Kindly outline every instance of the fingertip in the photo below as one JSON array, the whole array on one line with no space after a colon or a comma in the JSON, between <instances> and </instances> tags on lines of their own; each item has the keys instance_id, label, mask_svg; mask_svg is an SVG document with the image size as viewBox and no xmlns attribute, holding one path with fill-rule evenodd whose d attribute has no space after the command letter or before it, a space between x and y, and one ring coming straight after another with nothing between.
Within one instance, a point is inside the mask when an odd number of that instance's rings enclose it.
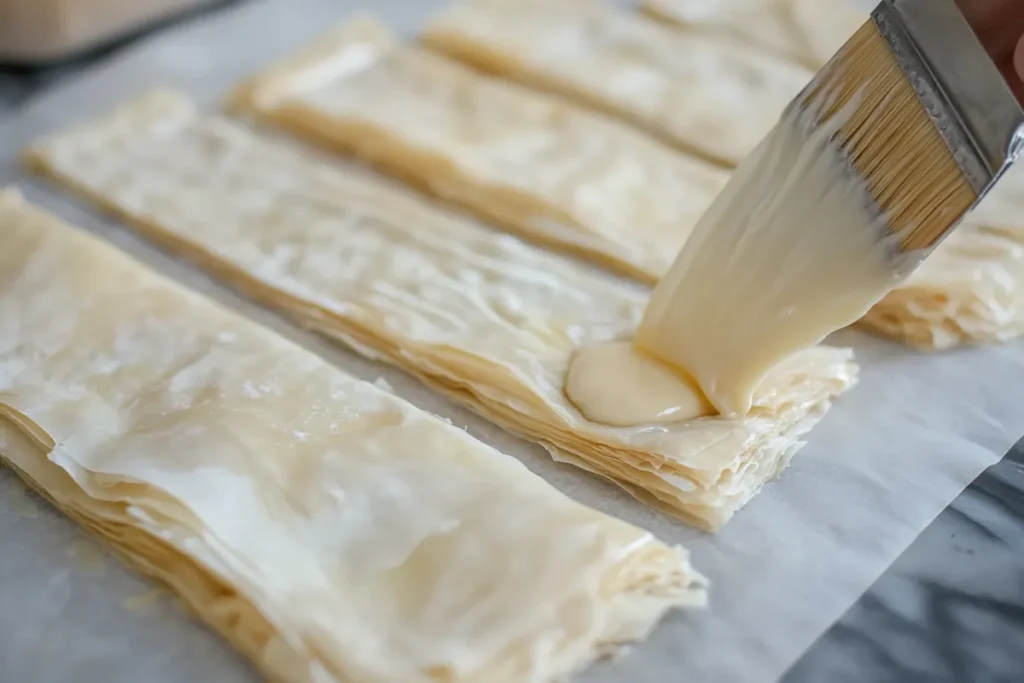
<instances>
[{"instance_id":1,"label":"fingertip","mask_svg":"<svg viewBox=\"0 0 1024 683\"><path fill-rule=\"evenodd\" d=\"M1022 80L1024 80L1024 36L1022 36L1017 45L1014 60L1014 62L1017 73Z\"/></svg>"}]
</instances>

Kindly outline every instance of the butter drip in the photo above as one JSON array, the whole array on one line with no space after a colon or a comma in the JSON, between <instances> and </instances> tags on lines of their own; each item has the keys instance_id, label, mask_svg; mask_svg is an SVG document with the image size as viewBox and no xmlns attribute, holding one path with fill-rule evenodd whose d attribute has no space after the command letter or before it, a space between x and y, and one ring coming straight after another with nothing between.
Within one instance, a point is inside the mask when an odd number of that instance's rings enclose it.
<instances>
[{"instance_id":1,"label":"butter drip","mask_svg":"<svg viewBox=\"0 0 1024 683\"><path fill-rule=\"evenodd\" d=\"M771 368L793 354L820 342L829 334L857 320L908 274L921 255L899 253L898 236L890 235L887 217L875 204L864 180L852 167L833 140L858 106L856 99L825 122L818 119L818 107L789 108L773 131L742 164L699 223L650 299L634 341L636 349L661 362L678 377L692 377L717 411L727 417L746 415L756 401L755 391ZM593 409L592 419L608 418L593 407L615 403L631 406L616 423L635 420L633 424L662 421L657 397L644 397L651 372L630 374L624 355L616 368L601 367L602 376L585 383L576 378L573 402ZM579 360L569 376L585 370ZM580 395L589 392L605 392L607 396Z\"/></svg>"},{"instance_id":2,"label":"butter drip","mask_svg":"<svg viewBox=\"0 0 1024 683\"><path fill-rule=\"evenodd\" d=\"M614 426L627 426L646 423L670 423L714 414L714 409L694 382L651 357L637 350L630 341L587 346L580 350L573 359L566 382L566 396L589 420Z\"/></svg>"}]
</instances>

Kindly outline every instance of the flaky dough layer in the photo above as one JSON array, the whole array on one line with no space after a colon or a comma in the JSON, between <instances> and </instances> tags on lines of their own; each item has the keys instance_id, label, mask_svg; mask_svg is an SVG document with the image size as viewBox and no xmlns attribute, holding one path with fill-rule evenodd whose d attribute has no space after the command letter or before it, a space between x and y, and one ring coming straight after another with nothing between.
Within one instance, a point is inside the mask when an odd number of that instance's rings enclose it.
<instances>
[{"instance_id":1,"label":"flaky dough layer","mask_svg":"<svg viewBox=\"0 0 1024 683\"><path fill-rule=\"evenodd\" d=\"M644 636L668 608L702 604L705 581L690 568L685 551L665 546L643 531L569 500L520 464L441 420L330 366L316 356L164 279L124 254L36 209L11 191L0 193L4 248L0 253L0 457L66 513L117 549L139 569L166 582L203 618L248 655L271 679L297 683L555 681L621 644Z\"/></svg>"},{"instance_id":2,"label":"flaky dough layer","mask_svg":"<svg viewBox=\"0 0 1024 683\"><path fill-rule=\"evenodd\" d=\"M614 428L587 421L563 394L564 378L575 351L587 343L629 338L637 327L648 291L444 212L378 178L329 163L295 145L273 139L224 118L199 115L187 98L161 91L129 103L106 118L39 143L28 158L37 167L119 213L140 230L174 250L190 255L213 273L324 334L343 341L371 357L385 358L506 428L545 445L556 456L612 480L643 501L704 528L717 529L786 466L805 434L827 409L832 398L854 384L856 371L849 350L823 347L806 350L776 368L757 395L754 410L746 419L711 418L661 427Z\"/></svg>"}]
</instances>

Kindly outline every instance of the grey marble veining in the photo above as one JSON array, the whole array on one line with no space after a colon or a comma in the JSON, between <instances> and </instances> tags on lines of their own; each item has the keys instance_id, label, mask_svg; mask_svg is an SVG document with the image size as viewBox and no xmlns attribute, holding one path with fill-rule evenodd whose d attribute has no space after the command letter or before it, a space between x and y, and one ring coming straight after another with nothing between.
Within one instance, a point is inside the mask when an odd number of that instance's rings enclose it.
<instances>
[{"instance_id":1,"label":"grey marble veining","mask_svg":"<svg viewBox=\"0 0 1024 683\"><path fill-rule=\"evenodd\" d=\"M789 672L784 683L863 683L871 681L899 683L1019 683L1024 680L1024 443L1018 444L1002 461L985 471L932 523L876 583Z\"/></svg>"}]
</instances>

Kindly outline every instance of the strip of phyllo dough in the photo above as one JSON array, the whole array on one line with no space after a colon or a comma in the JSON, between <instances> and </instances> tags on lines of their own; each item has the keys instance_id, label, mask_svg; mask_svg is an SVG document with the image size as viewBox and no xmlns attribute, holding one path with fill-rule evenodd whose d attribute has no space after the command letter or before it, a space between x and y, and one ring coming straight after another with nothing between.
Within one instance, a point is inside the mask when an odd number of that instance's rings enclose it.
<instances>
[{"instance_id":1,"label":"strip of phyllo dough","mask_svg":"<svg viewBox=\"0 0 1024 683\"><path fill-rule=\"evenodd\" d=\"M0 203L0 458L64 512L105 541L136 567L168 584L195 612L252 659L271 680L293 683L368 682L554 681L623 643L642 638L668 608L702 604L705 581L690 567L685 550L662 545L648 533L571 501L511 458L371 384L354 379L311 353L167 280L123 253L5 191Z\"/></svg>"},{"instance_id":2,"label":"strip of phyllo dough","mask_svg":"<svg viewBox=\"0 0 1024 683\"><path fill-rule=\"evenodd\" d=\"M546 446L554 456L612 480L643 501L709 530L717 528L785 467L806 433L825 412L832 398L855 382L855 368L850 350L824 347L806 349L775 368L759 389L752 412L740 420L711 417L664 425L611 426L588 421L565 396L564 383L573 355L586 344L631 338L642 314L649 290L444 211L386 181L220 116L201 116L186 98L161 90L129 103L107 117L40 142L27 156L32 165L113 210L144 234L198 262L210 272L307 326L348 344L368 356L392 362L507 429Z\"/></svg>"},{"instance_id":3,"label":"strip of phyllo dough","mask_svg":"<svg viewBox=\"0 0 1024 683\"><path fill-rule=\"evenodd\" d=\"M427 45L486 71L565 96L628 121L688 153L695 154L725 166L734 166L767 135L785 108L810 79L814 72L768 52L749 49L747 44L729 36L676 30L644 15L612 6L605 0L461 0L430 22L423 37Z\"/></svg>"},{"instance_id":4,"label":"strip of phyllo dough","mask_svg":"<svg viewBox=\"0 0 1024 683\"><path fill-rule=\"evenodd\" d=\"M953 232L908 280L875 305L861 321L862 326L919 348L941 350L963 345L1008 341L1024 333L1024 243L1011 234L973 222Z\"/></svg>"},{"instance_id":5,"label":"strip of phyllo dough","mask_svg":"<svg viewBox=\"0 0 1024 683\"><path fill-rule=\"evenodd\" d=\"M671 24L704 33L729 35L748 45L772 51L816 71L830 59L868 18L868 12L857 9L855 0L709 0L643 0L641 4L644 11Z\"/></svg>"},{"instance_id":6,"label":"strip of phyllo dough","mask_svg":"<svg viewBox=\"0 0 1024 683\"><path fill-rule=\"evenodd\" d=\"M415 45L404 44L384 26L368 18L356 18L241 86L231 99L234 107L325 147L358 156L424 190L532 240L565 248L652 283L668 269L696 222L726 182L727 170L680 153L630 126L560 99L479 73L455 61Z\"/></svg>"}]
</instances>

